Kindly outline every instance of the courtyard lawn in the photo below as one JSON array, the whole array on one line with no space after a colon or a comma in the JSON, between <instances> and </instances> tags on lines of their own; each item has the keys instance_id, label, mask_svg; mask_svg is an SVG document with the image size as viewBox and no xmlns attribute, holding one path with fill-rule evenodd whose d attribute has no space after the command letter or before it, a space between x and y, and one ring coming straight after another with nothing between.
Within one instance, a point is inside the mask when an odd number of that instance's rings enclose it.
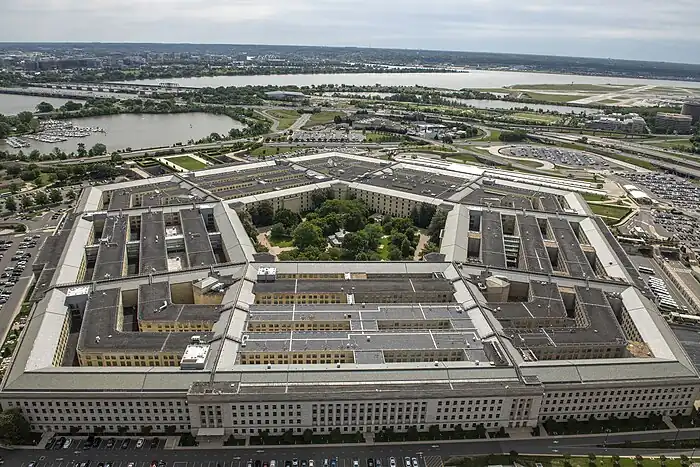
<instances>
[{"instance_id":1,"label":"courtyard lawn","mask_svg":"<svg viewBox=\"0 0 700 467\"><path fill-rule=\"evenodd\" d=\"M179 156L175 157L171 157L167 158L168 161L181 167L187 170L197 170L202 169L207 167L207 165L200 161L189 156Z\"/></svg>"}]
</instances>

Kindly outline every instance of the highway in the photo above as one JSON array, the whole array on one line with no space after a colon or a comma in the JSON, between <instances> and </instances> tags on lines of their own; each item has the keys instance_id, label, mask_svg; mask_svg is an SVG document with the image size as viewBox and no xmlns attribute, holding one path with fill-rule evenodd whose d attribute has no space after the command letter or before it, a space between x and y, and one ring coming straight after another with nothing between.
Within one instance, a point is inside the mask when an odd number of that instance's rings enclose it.
<instances>
[{"instance_id":1,"label":"highway","mask_svg":"<svg viewBox=\"0 0 700 467\"><path fill-rule=\"evenodd\" d=\"M279 467L284 466L284 460L299 459L315 459L317 467L322 467L322 459L338 457L338 467L352 467L352 459L358 459L361 467L365 467L367 458L382 459L385 466L389 457L395 457L399 466L403 467L401 460L406 456L420 458L420 467L442 467L444 460L454 456L482 455L508 453L513 450L521 454L560 454L585 455L589 454L631 456L638 454L649 456L663 450L634 448L607 448L602 445L607 440L607 444L621 444L628 440L637 442L664 439L669 440L698 439L700 429L691 429L619 434L605 434L564 437L477 440L473 441L445 441L384 444L354 444L327 446L307 445L271 447L259 446L220 448L208 448L204 445L194 448L150 449L146 446L140 450L96 449L87 451L70 449L49 451L30 449L3 452L7 465L26 467L30 461L37 461L37 467L72 467L72 462L90 460L93 467L99 462L113 462L113 467L126 467L129 462L134 462L136 467L147 467L152 460L165 460L169 467L216 467L217 463L224 467L245 467L248 459L265 461L276 460ZM673 455L673 450L664 450L667 456Z\"/></svg>"}]
</instances>

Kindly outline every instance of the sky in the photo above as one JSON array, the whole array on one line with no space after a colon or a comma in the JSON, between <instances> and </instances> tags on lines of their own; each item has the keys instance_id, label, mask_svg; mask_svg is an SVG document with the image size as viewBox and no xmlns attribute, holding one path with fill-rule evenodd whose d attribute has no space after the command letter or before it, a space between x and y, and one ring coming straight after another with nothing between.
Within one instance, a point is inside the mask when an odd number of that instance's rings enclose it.
<instances>
[{"instance_id":1,"label":"sky","mask_svg":"<svg viewBox=\"0 0 700 467\"><path fill-rule=\"evenodd\" d=\"M700 0L350 0L0 0L0 41L11 42L151 42L314 45L375 47L542 54L700 63L700 36L698 26L700 15Z\"/></svg>"}]
</instances>

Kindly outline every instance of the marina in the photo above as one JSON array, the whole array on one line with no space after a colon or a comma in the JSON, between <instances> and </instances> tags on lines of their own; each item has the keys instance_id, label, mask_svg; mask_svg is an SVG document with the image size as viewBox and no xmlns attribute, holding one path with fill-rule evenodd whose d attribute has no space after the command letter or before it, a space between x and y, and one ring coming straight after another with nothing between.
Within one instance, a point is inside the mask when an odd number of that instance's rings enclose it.
<instances>
[{"instance_id":1,"label":"marina","mask_svg":"<svg viewBox=\"0 0 700 467\"><path fill-rule=\"evenodd\" d=\"M53 151L56 147L67 153L76 151L77 144L82 143L88 148L98 143L105 144L110 151L129 148L147 148L169 146L178 142L185 143L190 139L197 140L213 133L226 134L233 128L243 129L245 125L226 116L201 113L186 113L181 114L124 114L56 121L46 120L40 132L21 136L6 140L0 140L0 150L17 150L29 147L47 153ZM173 140L174 134L179 139Z\"/></svg>"}]
</instances>

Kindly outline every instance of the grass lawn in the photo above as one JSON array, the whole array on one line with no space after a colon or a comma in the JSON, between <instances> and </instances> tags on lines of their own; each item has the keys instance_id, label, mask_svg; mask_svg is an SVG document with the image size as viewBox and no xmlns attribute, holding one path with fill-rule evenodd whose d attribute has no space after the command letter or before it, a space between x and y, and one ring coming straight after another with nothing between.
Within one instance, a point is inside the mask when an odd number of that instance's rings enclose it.
<instances>
[{"instance_id":1,"label":"grass lawn","mask_svg":"<svg viewBox=\"0 0 700 467\"><path fill-rule=\"evenodd\" d=\"M275 237L271 235L268 238L268 240L272 246L276 246L281 248L294 247L293 242L291 238L289 237Z\"/></svg>"},{"instance_id":2,"label":"grass lawn","mask_svg":"<svg viewBox=\"0 0 700 467\"><path fill-rule=\"evenodd\" d=\"M289 128L301 115L295 110L284 110L277 109L266 112L270 115L279 120L279 124L278 129L283 130Z\"/></svg>"},{"instance_id":3,"label":"grass lawn","mask_svg":"<svg viewBox=\"0 0 700 467\"><path fill-rule=\"evenodd\" d=\"M599 195L587 193L583 193L582 196L586 201L604 201L608 199L608 197L604 195Z\"/></svg>"},{"instance_id":4,"label":"grass lawn","mask_svg":"<svg viewBox=\"0 0 700 467\"><path fill-rule=\"evenodd\" d=\"M590 203L589 204L594 214L616 221L612 223L617 223L621 219L627 215L631 210L630 208L611 205L606 205Z\"/></svg>"},{"instance_id":5,"label":"grass lawn","mask_svg":"<svg viewBox=\"0 0 700 467\"><path fill-rule=\"evenodd\" d=\"M249 152L250 155L256 157L267 156L271 156L279 153L283 153L292 150L298 149L302 149L304 146L277 146L273 147L269 146L263 146L253 150Z\"/></svg>"},{"instance_id":6,"label":"grass lawn","mask_svg":"<svg viewBox=\"0 0 700 467\"><path fill-rule=\"evenodd\" d=\"M528 121L533 121L545 123L553 123L558 121L562 118L558 116L535 112L518 112L510 115L511 117Z\"/></svg>"},{"instance_id":7,"label":"grass lawn","mask_svg":"<svg viewBox=\"0 0 700 467\"><path fill-rule=\"evenodd\" d=\"M651 141L647 143L647 144L659 147L672 149L679 148L683 148L688 149L693 147L693 145L689 139L672 139L674 140Z\"/></svg>"},{"instance_id":8,"label":"grass lawn","mask_svg":"<svg viewBox=\"0 0 700 467\"><path fill-rule=\"evenodd\" d=\"M304 128L312 127L312 126L325 124L333 122L336 116L344 117L346 115L342 112L327 111L323 111L318 113L312 114Z\"/></svg>"},{"instance_id":9,"label":"grass lawn","mask_svg":"<svg viewBox=\"0 0 700 467\"><path fill-rule=\"evenodd\" d=\"M207 167L207 165L200 161L189 156L177 156L167 158L168 161L181 167L187 170L198 170Z\"/></svg>"},{"instance_id":10,"label":"grass lawn","mask_svg":"<svg viewBox=\"0 0 700 467\"><path fill-rule=\"evenodd\" d=\"M499 136L500 138L501 132L502 131L494 129L490 129L490 135L488 136L484 135L480 138L476 139L479 141L486 141L495 142L500 141Z\"/></svg>"},{"instance_id":11,"label":"grass lawn","mask_svg":"<svg viewBox=\"0 0 700 467\"><path fill-rule=\"evenodd\" d=\"M390 236L383 236L380 243L378 250L379 255L382 260L389 260L389 254Z\"/></svg>"},{"instance_id":12,"label":"grass lawn","mask_svg":"<svg viewBox=\"0 0 700 467\"><path fill-rule=\"evenodd\" d=\"M449 156L450 158L457 159L465 163L469 162L476 163L479 161L472 155L468 154L457 154Z\"/></svg>"}]
</instances>

